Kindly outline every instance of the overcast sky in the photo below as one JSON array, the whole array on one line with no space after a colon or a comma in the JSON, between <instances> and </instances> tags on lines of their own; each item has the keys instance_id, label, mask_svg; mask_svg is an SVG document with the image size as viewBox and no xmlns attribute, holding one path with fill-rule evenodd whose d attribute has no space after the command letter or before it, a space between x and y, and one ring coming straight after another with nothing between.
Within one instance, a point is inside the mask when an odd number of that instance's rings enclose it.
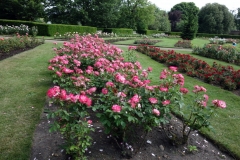
<instances>
[{"instance_id":1,"label":"overcast sky","mask_svg":"<svg viewBox=\"0 0 240 160\"><path fill-rule=\"evenodd\" d=\"M165 1L161 0L149 0L150 2L154 4L162 10L169 11L170 11L171 8L175 5L182 2L194 2L197 7L199 7L199 9L204 6L208 3L215 3L215 2L226 6L229 10L237 10L235 9L240 8L240 0L213 0L215 1L207 0L163 0Z\"/></svg>"}]
</instances>

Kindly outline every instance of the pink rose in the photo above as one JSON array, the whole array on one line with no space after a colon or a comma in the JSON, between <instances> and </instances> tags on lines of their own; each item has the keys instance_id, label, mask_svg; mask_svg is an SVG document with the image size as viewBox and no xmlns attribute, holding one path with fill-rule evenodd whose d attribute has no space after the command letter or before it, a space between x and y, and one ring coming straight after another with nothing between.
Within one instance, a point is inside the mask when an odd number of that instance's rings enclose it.
<instances>
[{"instance_id":1,"label":"pink rose","mask_svg":"<svg viewBox=\"0 0 240 160\"><path fill-rule=\"evenodd\" d=\"M103 88L102 90L102 94L108 94L108 92L107 88Z\"/></svg>"},{"instance_id":2,"label":"pink rose","mask_svg":"<svg viewBox=\"0 0 240 160\"><path fill-rule=\"evenodd\" d=\"M75 59L73 61L76 66L80 66L81 64L81 62Z\"/></svg>"},{"instance_id":3,"label":"pink rose","mask_svg":"<svg viewBox=\"0 0 240 160\"><path fill-rule=\"evenodd\" d=\"M170 66L169 69L174 72L178 72L177 71L178 68L174 66Z\"/></svg>"},{"instance_id":4,"label":"pink rose","mask_svg":"<svg viewBox=\"0 0 240 160\"><path fill-rule=\"evenodd\" d=\"M170 104L170 100L164 100L166 101L162 101L162 104L165 106L169 104Z\"/></svg>"},{"instance_id":5,"label":"pink rose","mask_svg":"<svg viewBox=\"0 0 240 160\"><path fill-rule=\"evenodd\" d=\"M154 115L159 116L160 115L160 111L157 109L153 109L152 112Z\"/></svg>"},{"instance_id":6,"label":"pink rose","mask_svg":"<svg viewBox=\"0 0 240 160\"><path fill-rule=\"evenodd\" d=\"M87 122L90 126L92 124L92 120L88 120Z\"/></svg>"},{"instance_id":7,"label":"pink rose","mask_svg":"<svg viewBox=\"0 0 240 160\"><path fill-rule=\"evenodd\" d=\"M188 93L188 89L186 88L180 88L180 92L184 94L187 94Z\"/></svg>"},{"instance_id":8,"label":"pink rose","mask_svg":"<svg viewBox=\"0 0 240 160\"><path fill-rule=\"evenodd\" d=\"M121 106L117 105L113 105L112 107L112 111L115 112L120 113L120 112L122 108Z\"/></svg>"},{"instance_id":9,"label":"pink rose","mask_svg":"<svg viewBox=\"0 0 240 160\"><path fill-rule=\"evenodd\" d=\"M221 108L226 108L226 104L225 101L219 100L213 100L212 102L214 106Z\"/></svg>"},{"instance_id":10,"label":"pink rose","mask_svg":"<svg viewBox=\"0 0 240 160\"><path fill-rule=\"evenodd\" d=\"M60 78L62 75L62 73L58 71L56 71L56 73Z\"/></svg>"},{"instance_id":11,"label":"pink rose","mask_svg":"<svg viewBox=\"0 0 240 160\"><path fill-rule=\"evenodd\" d=\"M158 100L156 98L152 97L148 99L150 100L149 101L153 104L159 103L158 102Z\"/></svg>"},{"instance_id":12,"label":"pink rose","mask_svg":"<svg viewBox=\"0 0 240 160\"><path fill-rule=\"evenodd\" d=\"M60 87L59 86L55 86L51 88L47 91L47 96L50 98L58 96L60 93Z\"/></svg>"},{"instance_id":13,"label":"pink rose","mask_svg":"<svg viewBox=\"0 0 240 160\"><path fill-rule=\"evenodd\" d=\"M106 82L106 87L113 87L114 85L114 83L112 82Z\"/></svg>"},{"instance_id":14,"label":"pink rose","mask_svg":"<svg viewBox=\"0 0 240 160\"><path fill-rule=\"evenodd\" d=\"M160 91L164 92L168 92L168 88L166 87L160 87L160 89L159 87Z\"/></svg>"}]
</instances>

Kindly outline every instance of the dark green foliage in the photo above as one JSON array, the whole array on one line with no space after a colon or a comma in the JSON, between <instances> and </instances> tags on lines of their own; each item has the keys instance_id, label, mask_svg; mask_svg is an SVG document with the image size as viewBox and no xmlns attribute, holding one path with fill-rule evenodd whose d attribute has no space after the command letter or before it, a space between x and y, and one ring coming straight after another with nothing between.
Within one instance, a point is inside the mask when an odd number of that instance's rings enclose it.
<instances>
[{"instance_id":1,"label":"dark green foliage","mask_svg":"<svg viewBox=\"0 0 240 160\"><path fill-rule=\"evenodd\" d=\"M199 32L215 34L227 34L233 29L234 25L234 18L232 14L225 5L223 5L216 3L209 3L202 7L199 13Z\"/></svg>"},{"instance_id":2,"label":"dark green foliage","mask_svg":"<svg viewBox=\"0 0 240 160\"><path fill-rule=\"evenodd\" d=\"M182 31L181 38L183 39L190 40L195 39L198 28L198 16L199 8L195 6L196 5L192 2L181 2L183 3L176 4L171 10L171 12L176 11L180 11L181 13L181 19L179 23L182 26L179 26L181 31Z\"/></svg>"},{"instance_id":3,"label":"dark green foliage","mask_svg":"<svg viewBox=\"0 0 240 160\"><path fill-rule=\"evenodd\" d=\"M0 18L0 25L13 25L18 26L22 24L24 24L30 27L37 26L38 28L38 35L41 36L54 36L56 33L57 32L61 34L63 34L67 32L71 32L86 33L96 33L97 29L96 27L82 26L74 25L70 25L52 24L45 24L32 22L26 21L21 21L5 20L1 20Z\"/></svg>"},{"instance_id":4,"label":"dark green foliage","mask_svg":"<svg viewBox=\"0 0 240 160\"><path fill-rule=\"evenodd\" d=\"M110 33L116 33L117 35L120 34L133 34L133 29L121 28L105 28L104 27L103 32Z\"/></svg>"},{"instance_id":5,"label":"dark green foliage","mask_svg":"<svg viewBox=\"0 0 240 160\"><path fill-rule=\"evenodd\" d=\"M41 2L43 1L41 0L4 0L0 0L0 19L5 19L18 20L22 20L33 21L37 19L38 18L43 17L44 13L44 8Z\"/></svg>"}]
</instances>

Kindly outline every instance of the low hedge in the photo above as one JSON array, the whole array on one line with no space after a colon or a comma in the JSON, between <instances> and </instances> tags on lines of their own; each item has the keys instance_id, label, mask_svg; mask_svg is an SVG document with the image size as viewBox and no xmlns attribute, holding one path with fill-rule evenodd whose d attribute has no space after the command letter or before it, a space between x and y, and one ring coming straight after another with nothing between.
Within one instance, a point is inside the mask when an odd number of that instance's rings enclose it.
<instances>
[{"instance_id":1,"label":"low hedge","mask_svg":"<svg viewBox=\"0 0 240 160\"><path fill-rule=\"evenodd\" d=\"M133 29L121 28L104 28L102 32L110 33L114 33L118 35L121 34L133 34Z\"/></svg>"},{"instance_id":2,"label":"low hedge","mask_svg":"<svg viewBox=\"0 0 240 160\"><path fill-rule=\"evenodd\" d=\"M11 25L18 26L22 24L24 24L30 27L37 26L38 28L38 36L54 36L56 33L57 32L61 34L63 34L67 32L71 32L86 33L96 33L97 29L96 27L83 26L73 25L55 24L48 24L32 22L28 21L12 20L8 20L0 19L0 25Z\"/></svg>"},{"instance_id":3,"label":"low hedge","mask_svg":"<svg viewBox=\"0 0 240 160\"><path fill-rule=\"evenodd\" d=\"M215 34L201 33L197 33L196 36L199 37L205 37L212 38L218 36L216 37L223 38L227 38L240 39L240 35L235 35L221 34Z\"/></svg>"}]
</instances>

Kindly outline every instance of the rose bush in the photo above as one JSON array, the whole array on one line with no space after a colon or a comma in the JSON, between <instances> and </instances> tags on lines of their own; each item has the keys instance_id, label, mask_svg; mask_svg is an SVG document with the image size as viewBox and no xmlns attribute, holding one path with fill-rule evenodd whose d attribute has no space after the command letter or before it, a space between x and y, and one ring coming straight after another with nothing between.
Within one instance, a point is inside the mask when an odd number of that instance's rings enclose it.
<instances>
[{"instance_id":1,"label":"rose bush","mask_svg":"<svg viewBox=\"0 0 240 160\"><path fill-rule=\"evenodd\" d=\"M198 78L205 81L206 82L218 85L228 90L234 90L240 88L240 70L236 70L231 66L224 66L220 65L215 62L214 62L212 66L211 66L205 62L187 54L183 54L177 53L173 50L170 50L166 51L156 47L144 45L141 45L137 47L137 51L138 51L149 56L153 59L161 63L164 63L168 65L168 66L172 65L177 66L179 71L185 73L189 76Z\"/></svg>"},{"instance_id":2,"label":"rose bush","mask_svg":"<svg viewBox=\"0 0 240 160\"><path fill-rule=\"evenodd\" d=\"M227 62L235 64L240 65L240 54L236 49L234 46L224 46L220 45L206 44L208 45L204 45L204 47L194 47L192 53L202 56L211 58L224 61Z\"/></svg>"},{"instance_id":3,"label":"rose bush","mask_svg":"<svg viewBox=\"0 0 240 160\"><path fill-rule=\"evenodd\" d=\"M120 144L126 144L131 130L133 130L137 127L143 128L147 134L154 127L168 123L171 116L170 111L170 107L177 102L177 98L182 98L183 93L187 93L187 89L184 88L184 75L176 73L178 67L172 66L167 69L165 69L160 73L158 85L151 85L148 75L152 70L152 68L143 69L138 61L129 62L129 58L124 58L120 49L105 43L101 38L89 36L82 36L75 35L75 39L64 43L62 47L54 49L57 55L49 61L50 63L48 69L54 71L53 79L55 86L49 89L47 93L48 97L60 104L60 109L49 114L49 117L56 117L57 121L53 124L51 130L59 130L63 134L67 141L67 153L74 154L74 157L84 159L84 153L87 147L91 146L91 138L89 134L93 129L89 126L93 122L88 119L90 109L94 111L102 124L103 124L105 133L112 135L121 149L126 149L126 146ZM222 101L216 100L216 104ZM134 47L130 47L131 51Z\"/></svg>"}]
</instances>

